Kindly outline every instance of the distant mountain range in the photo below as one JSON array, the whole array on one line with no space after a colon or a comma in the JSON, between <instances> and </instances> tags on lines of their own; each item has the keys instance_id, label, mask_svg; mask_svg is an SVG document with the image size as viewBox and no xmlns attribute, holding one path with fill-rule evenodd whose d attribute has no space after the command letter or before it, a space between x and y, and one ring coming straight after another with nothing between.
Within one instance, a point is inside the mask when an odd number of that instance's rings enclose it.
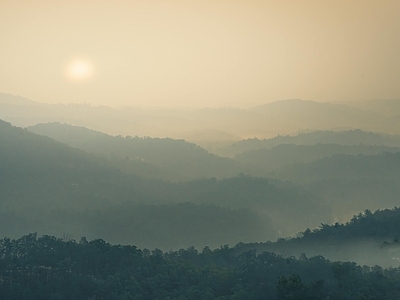
<instances>
[{"instance_id":1,"label":"distant mountain range","mask_svg":"<svg viewBox=\"0 0 400 300\"><path fill-rule=\"evenodd\" d=\"M282 100L248 109L226 108L213 108L192 110L184 109L160 109L125 107L116 109L104 106L91 106L87 104L43 104L7 94L0 94L0 118L22 127L32 126L40 123L57 122L66 123L77 126L82 126L114 135L148 136L161 138L166 137L188 140L204 147L210 151L233 143L243 139L254 138L262 139L274 137L278 135L293 135L298 133L319 130L343 131L356 129L393 134L400 134L400 100L380 100L352 103L324 103L302 100Z\"/></svg>"}]
</instances>

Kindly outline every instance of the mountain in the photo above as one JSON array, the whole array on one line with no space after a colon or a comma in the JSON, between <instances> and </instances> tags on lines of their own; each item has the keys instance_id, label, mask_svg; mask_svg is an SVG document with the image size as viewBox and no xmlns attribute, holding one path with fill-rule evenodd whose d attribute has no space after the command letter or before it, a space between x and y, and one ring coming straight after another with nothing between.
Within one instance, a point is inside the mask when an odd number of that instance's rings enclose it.
<instances>
[{"instance_id":1,"label":"mountain","mask_svg":"<svg viewBox=\"0 0 400 300\"><path fill-rule=\"evenodd\" d=\"M179 203L188 201L183 198L171 200L155 198L141 186L156 188L159 181L146 180L128 175L101 162L99 158L46 137L37 135L21 128L14 127L8 123L0 120L0 192L1 196L0 211L1 218L0 235L14 236L27 231L36 231L58 235L69 234L76 236L85 235L89 237L110 236L114 242L127 243L135 240L137 244L144 246L158 242L160 247L190 246L194 241L197 246L211 245L217 246L221 243L236 243L248 237L259 239L273 238L275 233L267 216L260 216L244 208L234 210L211 204L207 206L195 205L183 206ZM206 219L209 227L201 225ZM175 235L174 239L166 238L171 235ZM177 231L178 226L185 230Z\"/></svg>"},{"instance_id":2,"label":"mountain","mask_svg":"<svg viewBox=\"0 0 400 300\"><path fill-rule=\"evenodd\" d=\"M50 137L66 144L103 157L116 162L115 166L119 167L129 173L154 178L177 181L182 180L186 181L206 177L213 177L220 178L234 176L240 173L241 167L239 163L227 158L222 158L207 152L206 150L192 143L185 142L184 140L176 140L168 138L149 138L112 136L86 128L57 123L50 123L46 124L39 124L32 127L27 127L29 131Z\"/></svg>"},{"instance_id":3,"label":"mountain","mask_svg":"<svg viewBox=\"0 0 400 300\"><path fill-rule=\"evenodd\" d=\"M304 182L325 179L341 179L345 180L362 179L400 180L400 153L391 153L385 152L377 155L351 155L337 154L330 157L326 157L308 164L300 164L292 167L284 171L288 175L287 179L292 179L297 182Z\"/></svg>"},{"instance_id":4,"label":"mountain","mask_svg":"<svg viewBox=\"0 0 400 300\"><path fill-rule=\"evenodd\" d=\"M145 191L155 199L171 199L168 201L173 201L173 199L184 199L192 203L210 205L210 204L237 209L245 208L253 211L262 216L267 216L273 223L275 228L281 236L287 236L295 234L302 228L307 227L315 227L322 222L328 222L332 221L332 211L330 205L324 202L323 197L317 196L311 192L289 183L272 180L241 175L237 177L218 180L214 179L216 178L169 184L160 183L155 190L150 186L141 186Z\"/></svg>"},{"instance_id":5,"label":"mountain","mask_svg":"<svg viewBox=\"0 0 400 300\"><path fill-rule=\"evenodd\" d=\"M27 231L37 231L42 234L82 236L93 238L105 236L115 243L134 243L142 247L156 246L165 249L193 246L202 247L206 245L215 247L225 243L235 244L241 241L264 241L295 232L305 227L314 227L321 222L328 222L331 217L330 207L322 204L319 197L289 184L261 178L254 178L242 175L237 177L221 180L214 178L175 183L158 180L146 179L128 174L113 166L102 158L46 137L38 135L0 120L0 192L2 196L0 206L0 235L15 236ZM115 138L123 143L124 138Z\"/></svg>"},{"instance_id":6,"label":"mountain","mask_svg":"<svg viewBox=\"0 0 400 300\"><path fill-rule=\"evenodd\" d=\"M322 221L337 220L344 220L359 210L391 207L397 204L397 194L400 190L396 174L387 171L397 169L395 153L400 149L394 147L366 145L361 144L349 146L334 144L300 145L282 144L271 149L250 151L235 156L242 164L230 169L219 162L219 158L192 144L169 139L131 138L114 137L83 128L54 123L38 125L30 129L53 137L92 153L108 158L109 162L118 161L112 165L128 174L143 174L149 178L160 178L161 170L169 171L169 179L191 172L199 178L199 174L209 178L215 176L222 165L226 173L218 173L222 177L229 177L235 174L231 170L272 177L295 182L298 187L288 187L278 181L242 176L220 180L205 179L184 183L169 184L162 182L157 183L157 189L154 189L154 182L141 181L141 192L161 203L167 199L174 203L187 201L198 204L209 204L238 209L248 209L268 217L281 235L285 236L294 234L303 227L314 227ZM292 139L300 143L311 143L317 140L327 141L331 138L336 141L350 144L358 141L395 143L395 137L355 130L342 132L318 132L300 135ZM149 171L146 167L151 166L160 173ZM298 211L304 212L309 217L305 218ZM137 159L126 159L128 155ZM221 158L221 162L232 162Z\"/></svg>"},{"instance_id":7,"label":"mountain","mask_svg":"<svg viewBox=\"0 0 400 300\"><path fill-rule=\"evenodd\" d=\"M19 106L23 105L26 106L30 106L39 105L39 103L29 99L25 98L21 96L11 95L13 94L0 93L0 104L4 106L12 106L14 105Z\"/></svg>"},{"instance_id":8,"label":"mountain","mask_svg":"<svg viewBox=\"0 0 400 300\"><path fill-rule=\"evenodd\" d=\"M231 157L241 153L253 150L267 149L271 149L279 145L286 144L301 145L334 144L352 146L363 144L364 145L381 145L395 147L400 147L400 135L390 135L363 131L359 129L353 129L355 130L337 131L322 131L322 130L305 133L301 133L293 136L285 136L279 135L273 138L260 140L256 138L252 139L243 140L232 145L219 148L216 152L220 155Z\"/></svg>"},{"instance_id":9,"label":"mountain","mask_svg":"<svg viewBox=\"0 0 400 300\"><path fill-rule=\"evenodd\" d=\"M262 149L248 151L235 155L234 160L238 161L244 164L250 164L259 169L264 170L264 174L282 168L295 164L308 163L327 157L339 154L350 155L375 155L386 152L397 153L395 152L400 152L400 147L396 147L371 145L366 145L362 144L349 146L336 144L323 144L319 143L314 145L306 145L282 144L269 149L264 148Z\"/></svg>"},{"instance_id":10,"label":"mountain","mask_svg":"<svg viewBox=\"0 0 400 300\"><path fill-rule=\"evenodd\" d=\"M0 119L7 120L18 126L25 127L42 123L57 122L86 127L112 135L149 136L154 137L179 139L184 138L189 141L205 147L210 151L243 139L254 138L262 139L269 138L279 135L291 135L301 132L308 132L318 130L350 130L358 128L365 131L384 132L394 134L399 134L400 111L394 106L392 114L388 115L382 112L354 107L348 104L323 103L303 100L284 100L246 109L228 107L199 109L172 109L129 107L114 108L103 106L92 106L88 104L44 104L38 102L32 105L21 100L18 104L11 102L4 103L0 102ZM208 133L212 133L211 137L207 137Z\"/></svg>"},{"instance_id":11,"label":"mountain","mask_svg":"<svg viewBox=\"0 0 400 300\"><path fill-rule=\"evenodd\" d=\"M0 284L0 293L3 300L20 299L74 299L81 300L93 298L110 299L269 299L273 300L292 299L318 300L323 299L378 299L397 300L400 296L400 268L359 265L348 261L330 261L320 255L308 258L304 253L298 258L267 252L257 253L255 249L244 251L248 245L242 243L232 247L225 245L213 250L205 246L201 252L193 247L165 252L159 249L140 249L133 245L113 245L102 239L89 240L83 237L78 241L66 236L62 239L47 235L39 237L34 232L16 239L5 238L0 240L0 260L2 284Z\"/></svg>"},{"instance_id":12,"label":"mountain","mask_svg":"<svg viewBox=\"0 0 400 300\"><path fill-rule=\"evenodd\" d=\"M293 165L279 170L274 173L275 177L281 180L288 180L300 185L314 194L324 198L324 203L332 207L334 218L341 221L355 213L366 209L375 210L398 205L400 189L400 153L390 153L387 152L376 155L335 155L323 158L310 163Z\"/></svg>"},{"instance_id":13,"label":"mountain","mask_svg":"<svg viewBox=\"0 0 400 300\"><path fill-rule=\"evenodd\" d=\"M252 108L248 111L253 111L265 117L272 118L271 122L284 122L280 125L290 124L294 127L297 123L297 130L294 131L308 129L312 130L326 128L336 129L352 127L357 123L360 127L369 126L370 122L369 117L381 117L377 114L372 112L365 112L344 104L324 103L314 101L297 99L290 99L286 100L277 101Z\"/></svg>"}]
</instances>

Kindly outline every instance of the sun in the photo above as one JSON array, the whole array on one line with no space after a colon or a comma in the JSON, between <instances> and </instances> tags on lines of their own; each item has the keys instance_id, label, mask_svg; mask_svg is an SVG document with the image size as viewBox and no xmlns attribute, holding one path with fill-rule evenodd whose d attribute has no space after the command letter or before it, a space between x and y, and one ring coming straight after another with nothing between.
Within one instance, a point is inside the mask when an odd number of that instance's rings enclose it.
<instances>
[{"instance_id":1,"label":"sun","mask_svg":"<svg viewBox=\"0 0 400 300\"><path fill-rule=\"evenodd\" d=\"M77 81L81 81L89 79L92 76L93 72L93 68L91 64L88 60L82 59L78 59L71 61L68 65L67 70L67 74L69 78Z\"/></svg>"}]
</instances>

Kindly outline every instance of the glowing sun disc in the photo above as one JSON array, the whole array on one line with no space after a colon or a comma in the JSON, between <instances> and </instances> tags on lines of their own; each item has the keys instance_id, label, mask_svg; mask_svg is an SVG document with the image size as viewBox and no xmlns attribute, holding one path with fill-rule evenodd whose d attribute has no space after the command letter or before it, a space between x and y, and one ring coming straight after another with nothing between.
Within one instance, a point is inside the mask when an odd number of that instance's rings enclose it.
<instances>
[{"instance_id":1,"label":"glowing sun disc","mask_svg":"<svg viewBox=\"0 0 400 300\"><path fill-rule=\"evenodd\" d=\"M76 80L83 80L88 79L92 76L93 70L92 66L91 65L88 61L84 60L74 60L68 65L67 72L69 78Z\"/></svg>"}]
</instances>

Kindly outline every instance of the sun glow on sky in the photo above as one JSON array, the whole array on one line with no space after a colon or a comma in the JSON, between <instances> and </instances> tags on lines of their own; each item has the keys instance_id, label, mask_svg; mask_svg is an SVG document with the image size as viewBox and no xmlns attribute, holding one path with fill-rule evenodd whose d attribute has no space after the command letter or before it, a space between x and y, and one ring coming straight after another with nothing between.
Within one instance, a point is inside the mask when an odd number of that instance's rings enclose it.
<instances>
[{"instance_id":1,"label":"sun glow on sky","mask_svg":"<svg viewBox=\"0 0 400 300\"><path fill-rule=\"evenodd\" d=\"M90 62L86 60L82 59L78 59L71 62L70 62L67 68L67 74L70 79L78 81L89 80L93 73L93 68Z\"/></svg>"}]
</instances>

